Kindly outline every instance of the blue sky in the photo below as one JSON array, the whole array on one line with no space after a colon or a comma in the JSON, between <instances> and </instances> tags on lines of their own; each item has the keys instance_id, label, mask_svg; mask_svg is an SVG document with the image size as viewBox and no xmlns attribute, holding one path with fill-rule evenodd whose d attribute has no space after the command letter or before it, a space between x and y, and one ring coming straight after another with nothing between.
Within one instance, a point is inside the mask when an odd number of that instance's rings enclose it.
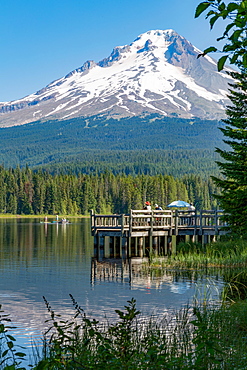
<instances>
[{"instance_id":1,"label":"blue sky","mask_svg":"<svg viewBox=\"0 0 247 370\"><path fill-rule=\"evenodd\" d=\"M198 19L194 19L194 11L200 0L58 0L1 0L0 25L0 45L1 49L0 68L0 102L18 99L37 91L56 79L79 67L87 60L93 60L98 61L108 56L114 47L131 43L138 35L152 29L173 29L186 38L196 46L201 49L217 44L215 40L222 32L223 26L219 24L213 32L209 30L208 21L202 16Z\"/></svg>"}]
</instances>

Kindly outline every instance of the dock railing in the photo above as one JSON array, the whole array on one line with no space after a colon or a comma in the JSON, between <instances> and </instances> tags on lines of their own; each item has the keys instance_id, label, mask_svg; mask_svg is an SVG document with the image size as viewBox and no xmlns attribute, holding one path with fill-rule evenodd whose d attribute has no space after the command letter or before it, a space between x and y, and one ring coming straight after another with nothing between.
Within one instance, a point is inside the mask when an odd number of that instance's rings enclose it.
<instances>
[{"instance_id":1,"label":"dock railing","mask_svg":"<svg viewBox=\"0 0 247 370\"><path fill-rule=\"evenodd\" d=\"M146 229L148 225L156 228L158 229L163 228L171 228L174 223L173 219L174 217L173 213L169 210L150 210L152 211L144 210L131 210L130 213L130 223L133 229L138 227L138 229L142 228Z\"/></svg>"},{"instance_id":2,"label":"dock railing","mask_svg":"<svg viewBox=\"0 0 247 370\"><path fill-rule=\"evenodd\" d=\"M91 210L91 218L92 234L95 235L99 231L119 231L123 236L127 231L130 237L132 233L138 230L153 230L157 231L165 230L169 230L176 235L178 234L179 230L185 229L190 230L194 230L194 234L203 232L203 230L211 230L217 235L220 229L227 225L222 219L223 211L219 210L201 210L200 212L196 211L172 210L131 210L129 214L114 214L110 215L96 214Z\"/></svg>"}]
</instances>

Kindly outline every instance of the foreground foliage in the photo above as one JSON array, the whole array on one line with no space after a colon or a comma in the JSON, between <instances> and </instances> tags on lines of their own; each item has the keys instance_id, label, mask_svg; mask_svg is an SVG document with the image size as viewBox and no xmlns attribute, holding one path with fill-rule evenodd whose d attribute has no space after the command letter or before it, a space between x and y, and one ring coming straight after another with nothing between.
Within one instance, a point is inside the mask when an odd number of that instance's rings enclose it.
<instances>
[{"instance_id":1,"label":"foreground foliage","mask_svg":"<svg viewBox=\"0 0 247 370\"><path fill-rule=\"evenodd\" d=\"M207 11L206 16L209 20L211 30L217 21L222 20L226 20L226 26L222 36L217 39L217 41L224 41L224 45L222 49L223 56L218 61L218 71L222 70L227 60L229 60L231 64L235 64L241 67L247 68L247 0L234 0L230 1L216 0L207 0L202 2L198 5L195 13L195 17L200 16L205 11ZM203 55L218 51L217 47L212 46L206 49L205 48Z\"/></svg>"},{"instance_id":2,"label":"foreground foliage","mask_svg":"<svg viewBox=\"0 0 247 370\"><path fill-rule=\"evenodd\" d=\"M118 319L115 323L101 322L88 318L83 310L71 296L76 314L71 320L64 320L52 310L49 303L45 300L50 316L50 327L45 336L43 352L40 358L36 358L36 363L28 367L35 370L52 369L56 370L65 369L109 369L113 370L122 369L195 369L247 369L246 363L247 343L246 339L247 327L247 303L241 303L230 306L212 307L208 304L192 308L186 307L176 314L160 318L141 318L134 299L130 300L124 311L116 310ZM22 355L13 352L13 344L6 335L7 328L1 323L2 333L0 347L11 347L12 355L8 357L6 352L0 351L0 370L6 370L23 369L22 365L15 358Z\"/></svg>"}]
</instances>

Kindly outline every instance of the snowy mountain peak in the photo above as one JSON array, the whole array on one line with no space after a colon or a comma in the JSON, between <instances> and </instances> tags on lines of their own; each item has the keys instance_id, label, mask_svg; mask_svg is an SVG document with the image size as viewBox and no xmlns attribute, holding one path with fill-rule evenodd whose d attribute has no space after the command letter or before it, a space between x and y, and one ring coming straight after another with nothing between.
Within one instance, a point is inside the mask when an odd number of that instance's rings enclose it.
<instances>
[{"instance_id":1,"label":"snowy mountain peak","mask_svg":"<svg viewBox=\"0 0 247 370\"><path fill-rule=\"evenodd\" d=\"M166 29L168 30L152 30L144 33L138 36L131 45L138 44L139 42L141 43L145 43L147 39L151 40L151 42L157 45L162 47L162 45L163 45L173 37L181 37L178 33L171 29Z\"/></svg>"},{"instance_id":2,"label":"snowy mountain peak","mask_svg":"<svg viewBox=\"0 0 247 370\"><path fill-rule=\"evenodd\" d=\"M168 116L178 116L184 118L198 117L210 119L223 117L225 107L228 102L226 96L230 79L227 74L217 72L216 63L211 57L197 58L199 50L188 41L173 30L151 30L140 35L129 45L115 47L109 57L105 58L97 63L91 60L87 61L80 67L35 93L17 101L0 104L0 125L3 126L26 123L38 120L63 119L100 114L107 116L116 117L155 113Z\"/></svg>"}]
</instances>

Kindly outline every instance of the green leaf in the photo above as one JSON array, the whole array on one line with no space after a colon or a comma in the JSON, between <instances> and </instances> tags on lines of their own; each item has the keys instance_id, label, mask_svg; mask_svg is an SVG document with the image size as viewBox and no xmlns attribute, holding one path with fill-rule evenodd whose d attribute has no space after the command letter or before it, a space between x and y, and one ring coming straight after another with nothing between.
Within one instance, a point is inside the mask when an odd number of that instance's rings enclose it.
<instances>
[{"instance_id":1,"label":"green leaf","mask_svg":"<svg viewBox=\"0 0 247 370\"><path fill-rule=\"evenodd\" d=\"M229 38L232 42L233 40L233 42L238 40L242 32L242 30L237 30L233 32L233 33Z\"/></svg>"},{"instance_id":2,"label":"green leaf","mask_svg":"<svg viewBox=\"0 0 247 370\"><path fill-rule=\"evenodd\" d=\"M217 48L212 46L210 47L209 47L203 51L203 55L205 55L211 52L216 52L217 50Z\"/></svg>"},{"instance_id":3,"label":"green leaf","mask_svg":"<svg viewBox=\"0 0 247 370\"><path fill-rule=\"evenodd\" d=\"M210 17L209 16L217 14L215 11L211 10L207 13L207 14L206 18Z\"/></svg>"},{"instance_id":4,"label":"green leaf","mask_svg":"<svg viewBox=\"0 0 247 370\"><path fill-rule=\"evenodd\" d=\"M12 341L8 341L10 342L7 342L7 345L9 349L11 349L15 346L14 345Z\"/></svg>"},{"instance_id":5,"label":"green leaf","mask_svg":"<svg viewBox=\"0 0 247 370\"><path fill-rule=\"evenodd\" d=\"M228 57L228 55L225 55L223 56L219 59L217 64L218 70L219 71L221 71L224 67L226 61Z\"/></svg>"},{"instance_id":6,"label":"green leaf","mask_svg":"<svg viewBox=\"0 0 247 370\"><path fill-rule=\"evenodd\" d=\"M243 64L246 69L247 67L247 56L246 52L243 56Z\"/></svg>"},{"instance_id":7,"label":"green leaf","mask_svg":"<svg viewBox=\"0 0 247 370\"><path fill-rule=\"evenodd\" d=\"M209 22L210 24L210 28L212 29L215 23L219 17L220 16L216 15L212 17Z\"/></svg>"},{"instance_id":8,"label":"green leaf","mask_svg":"<svg viewBox=\"0 0 247 370\"><path fill-rule=\"evenodd\" d=\"M3 369L6 370L16 370L16 368L15 364L11 364L13 365L8 365Z\"/></svg>"},{"instance_id":9,"label":"green leaf","mask_svg":"<svg viewBox=\"0 0 247 370\"><path fill-rule=\"evenodd\" d=\"M211 4L208 2L203 2L199 4L196 9L195 14L195 18L199 17L203 11L205 11Z\"/></svg>"},{"instance_id":10,"label":"green leaf","mask_svg":"<svg viewBox=\"0 0 247 370\"><path fill-rule=\"evenodd\" d=\"M242 0L239 6L239 8L241 8L245 10L247 9L247 2L244 0Z\"/></svg>"},{"instance_id":11,"label":"green leaf","mask_svg":"<svg viewBox=\"0 0 247 370\"><path fill-rule=\"evenodd\" d=\"M223 10L225 11L222 11L221 15L223 19L225 19L229 16L229 12L227 10Z\"/></svg>"},{"instance_id":12,"label":"green leaf","mask_svg":"<svg viewBox=\"0 0 247 370\"><path fill-rule=\"evenodd\" d=\"M235 3L230 2L232 3L230 3L227 5L227 9L229 13L239 8L239 5Z\"/></svg>"},{"instance_id":13,"label":"green leaf","mask_svg":"<svg viewBox=\"0 0 247 370\"><path fill-rule=\"evenodd\" d=\"M219 7L218 5L218 10L221 11L225 10L226 7L224 2L222 3L220 3Z\"/></svg>"},{"instance_id":14,"label":"green leaf","mask_svg":"<svg viewBox=\"0 0 247 370\"><path fill-rule=\"evenodd\" d=\"M230 63L232 64L236 64L234 63L236 62L238 58L238 54L234 54L230 59Z\"/></svg>"},{"instance_id":15,"label":"green leaf","mask_svg":"<svg viewBox=\"0 0 247 370\"><path fill-rule=\"evenodd\" d=\"M89 329L89 336L92 337L96 334L95 333L94 329L90 328L92 329Z\"/></svg>"},{"instance_id":16,"label":"green leaf","mask_svg":"<svg viewBox=\"0 0 247 370\"><path fill-rule=\"evenodd\" d=\"M7 335L8 339L10 339L12 341L16 341L16 340L12 335L8 334Z\"/></svg>"},{"instance_id":17,"label":"green leaf","mask_svg":"<svg viewBox=\"0 0 247 370\"><path fill-rule=\"evenodd\" d=\"M236 24L233 23L235 22L231 23L227 25L224 33L223 36L226 36L231 28Z\"/></svg>"},{"instance_id":18,"label":"green leaf","mask_svg":"<svg viewBox=\"0 0 247 370\"><path fill-rule=\"evenodd\" d=\"M1 355L2 358L6 356L9 350L8 349L4 351Z\"/></svg>"}]
</instances>

